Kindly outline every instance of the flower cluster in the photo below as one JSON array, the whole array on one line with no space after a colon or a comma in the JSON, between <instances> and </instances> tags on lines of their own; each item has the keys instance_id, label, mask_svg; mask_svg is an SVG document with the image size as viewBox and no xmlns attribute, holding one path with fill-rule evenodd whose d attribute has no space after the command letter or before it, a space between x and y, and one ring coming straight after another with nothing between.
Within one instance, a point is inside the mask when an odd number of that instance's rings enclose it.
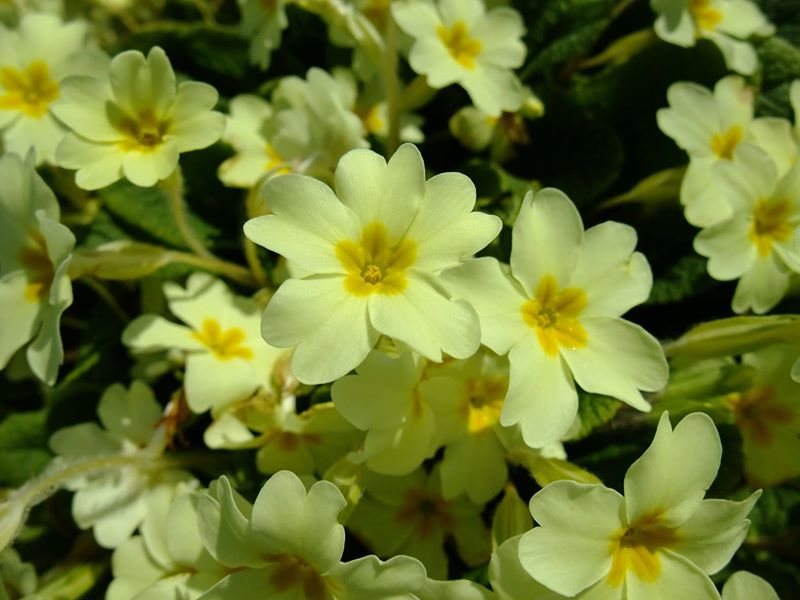
<instances>
[{"instance_id":1,"label":"flower cluster","mask_svg":"<svg viewBox=\"0 0 800 600\"><path fill-rule=\"evenodd\" d=\"M771 4L740 0L654 0L642 4L453 0L95 0L90 7L60 0L0 3L0 600L263 600L652 600L777 600L800 587L793 555L800 467L800 75L797 48L783 35L798 24Z\"/></svg>"},{"instance_id":2,"label":"flower cluster","mask_svg":"<svg viewBox=\"0 0 800 600\"><path fill-rule=\"evenodd\" d=\"M733 311L764 313L772 309L786 293L792 276L800 272L800 249L793 241L800 222L800 168L796 164L800 146L797 126L784 119L753 118L754 91L738 76L729 76L719 81L712 92L695 84L677 82L668 90L670 108L658 111L658 121L662 130L670 136L689 154L690 162L681 186L681 199L689 222L703 229L694 240L695 251L708 258L708 273L717 280L739 280L732 304ZM800 112L800 80L793 82L791 94L796 117Z\"/></svg>"}]
</instances>

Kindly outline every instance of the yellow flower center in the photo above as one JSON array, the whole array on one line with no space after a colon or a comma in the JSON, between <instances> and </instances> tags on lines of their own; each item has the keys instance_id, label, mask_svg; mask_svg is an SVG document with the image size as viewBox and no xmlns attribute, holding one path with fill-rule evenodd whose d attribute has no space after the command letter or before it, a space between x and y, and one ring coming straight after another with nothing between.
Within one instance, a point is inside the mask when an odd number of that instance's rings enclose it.
<instances>
[{"instance_id":1,"label":"yellow flower center","mask_svg":"<svg viewBox=\"0 0 800 600\"><path fill-rule=\"evenodd\" d=\"M407 285L405 271L416 262L417 244L405 238L393 244L389 241L386 227L381 223L375 222L364 227L360 241L342 240L335 245L336 256L347 272L344 281L344 287L351 294L357 296L366 296L376 293L391 295L403 293Z\"/></svg>"},{"instance_id":2,"label":"yellow flower center","mask_svg":"<svg viewBox=\"0 0 800 600\"><path fill-rule=\"evenodd\" d=\"M232 327L224 331L218 321L212 318L203 319L201 331L192 332L192 337L208 348L218 359L223 360L238 358L249 360L253 358L253 353L251 349L242 343L245 339L245 333L241 328Z\"/></svg>"},{"instance_id":3,"label":"yellow flower center","mask_svg":"<svg viewBox=\"0 0 800 600\"><path fill-rule=\"evenodd\" d=\"M450 503L438 494L419 488L408 490L403 503L395 513L394 517L397 522L413 526L419 538L423 540L428 538L438 530L450 533L456 525L456 519L451 509Z\"/></svg>"},{"instance_id":4,"label":"yellow flower center","mask_svg":"<svg viewBox=\"0 0 800 600\"><path fill-rule=\"evenodd\" d=\"M760 256L768 256L771 252L773 243L786 241L791 237L794 229L789 220L791 207L789 202L784 200L780 201L761 199L755 206L752 223L749 233L749 238L756 247Z\"/></svg>"},{"instance_id":5,"label":"yellow flower center","mask_svg":"<svg viewBox=\"0 0 800 600\"><path fill-rule=\"evenodd\" d=\"M579 288L568 288L558 291L555 278L547 274L539 281L534 298L523 303L521 309L523 321L534 330L545 353L549 356L556 356L560 346L572 349L585 347L588 339L585 329L580 325L578 318L585 307L587 302L586 294Z\"/></svg>"},{"instance_id":6,"label":"yellow flower center","mask_svg":"<svg viewBox=\"0 0 800 600\"><path fill-rule=\"evenodd\" d=\"M24 291L25 298L32 302L39 302L48 294L55 275L54 266L48 254L46 241L39 231L30 231L28 239L30 243L22 248L19 252L18 257L19 262L25 272L27 281Z\"/></svg>"},{"instance_id":7,"label":"yellow flower center","mask_svg":"<svg viewBox=\"0 0 800 600\"><path fill-rule=\"evenodd\" d=\"M449 28L441 24L437 29L437 33L440 39L444 44L452 57L465 68L472 69L475 67L475 59L482 50L482 44L478 39L470 37L466 26L464 22L459 20Z\"/></svg>"},{"instance_id":8,"label":"yellow flower center","mask_svg":"<svg viewBox=\"0 0 800 600\"><path fill-rule=\"evenodd\" d=\"M11 110L20 111L33 118L40 118L46 113L49 105L59 97L60 93L58 82L51 78L48 65L43 60L35 60L22 70L18 70L11 67L0 68L0 87L4 88L0 100L0 110Z\"/></svg>"},{"instance_id":9,"label":"yellow flower center","mask_svg":"<svg viewBox=\"0 0 800 600\"><path fill-rule=\"evenodd\" d=\"M134 117L123 118L117 125L117 129L124 133L128 138L121 143L122 148L127 151L151 152L163 143L164 137L169 128L170 124L168 120L157 117L153 112L148 110L140 113Z\"/></svg>"},{"instance_id":10,"label":"yellow flower center","mask_svg":"<svg viewBox=\"0 0 800 600\"><path fill-rule=\"evenodd\" d=\"M269 573L269 581L275 589L282 592L295 589L302 589L304 595L300 596L306 600L328 600L331 596L329 588L335 589L339 587L334 581L320 574L316 568L301 557L290 555L267 556L273 566Z\"/></svg>"},{"instance_id":11,"label":"yellow flower center","mask_svg":"<svg viewBox=\"0 0 800 600\"><path fill-rule=\"evenodd\" d=\"M371 106L367 111L362 111L359 115L366 130L370 133L380 135L385 129L385 123L381 116L381 112L378 104Z\"/></svg>"},{"instance_id":12,"label":"yellow flower center","mask_svg":"<svg viewBox=\"0 0 800 600\"><path fill-rule=\"evenodd\" d=\"M776 400L777 393L774 387L768 386L760 386L742 393L733 394L729 401L738 425L744 435L757 445L768 446L773 442L773 430L776 425L791 423L795 416L794 412L790 407L778 404Z\"/></svg>"},{"instance_id":13,"label":"yellow flower center","mask_svg":"<svg viewBox=\"0 0 800 600\"><path fill-rule=\"evenodd\" d=\"M689 10L697 26L700 30L713 31L723 18L722 12L711 6L712 0L689 0Z\"/></svg>"},{"instance_id":14,"label":"yellow flower center","mask_svg":"<svg viewBox=\"0 0 800 600\"><path fill-rule=\"evenodd\" d=\"M271 144L267 143L265 147L265 154L267 158L264 167L267 171L273 172L273 174L283 174L288 173L292 170L286 166L280 166L287 162L286 161Z\"/></svg>"},{"instance_id":15,"label":"yellow flower center","mask_svg":"<svg viewBox=\"0 0 800 600\"><path fill-rule=\"evenodd\" d=\"M713 153L720 159L732 160L734 151L744 137L744 133L742 127L738 125L735 125L726 131L713 136L711 142L711 148Z\"/></svg>"},{"instance_id":16,"label":"yellow flower center","mask_svg":"<svg viewBox=\"0 0 800 600\"><path fill-rule=\"evenodd\" d=\"M509 382L505 378L497 377L470 380L467 385L468 396L464 407L466 412L469 433L476 434L491 428L498 422Z\"/></svg>"},{"instance_id":17,"label":"yellow flower center","mask_svg":"<svg viewBox=\"0 0 800 600\"><path fill-rule=\"evenodd\" d=\"M643 581L651 583L657 580L661 573L661 563L658 553L658 549L667 548L678 540L676 531L660 524L660 515L656 514L642 519L636 523L622 530L611 540L609 548L612 554L612 566L607 578L607 583L612 587L619 587L624 583L628 570L632 571L634 575Z\"/></svg>"}]
</instances>

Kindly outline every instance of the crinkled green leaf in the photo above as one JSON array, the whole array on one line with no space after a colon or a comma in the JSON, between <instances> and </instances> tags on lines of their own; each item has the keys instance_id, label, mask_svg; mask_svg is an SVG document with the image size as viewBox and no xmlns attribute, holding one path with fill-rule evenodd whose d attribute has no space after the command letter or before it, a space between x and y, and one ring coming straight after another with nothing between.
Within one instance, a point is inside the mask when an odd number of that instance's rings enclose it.
<instances>
[{"instance_id":1,"label":"crinkled green leaf","mask_svg":"<svg viewBox=\"0 0 800 600\"><path fill-rule=\"evenodd\" d=\"M580 439L587 436L596 428L609 422L617 413L624 404L620 401L607 396L597 394L593 394L581 391L579 398L579 405L578 414L580 421L580 427L576 435L571 439Z\"/></svg>"},{"instance_id":2,"label":"crinkled green leaf","mask_svg":"<svg viewBox=\"0 0 800 600\"><path fill-rule=\"evenodd\" d=\"M46 408L34 411L9 414L0 424L0 487L6 486L17 487L40 472L50 460L52 456L47 447L48 435Z\"/></svg>"},{"instance_id":3,"label":"crinkled green leaf","mask_svg":"<svg viewBox=\"0 0 800 600\"><path fill-rule=\"evenodd\" d=\"M100 196L106 208L114 215L126 224L135 228L140 237L163 243L174 247L183 248L187 247L174 221L166 195L158 186L142 188L125 181L120 181L100 191ZM190 212L187 216L189 224L202 242L208 243L216 232L215 228L205 223Z\"/></svg>"},{"instance_id":4,"label":"crinkled green leaf","mask_svg":"<svg viewBox=\"0 0 800 600\"><path fill-rule=\"evenodd\" d=\"M648 302L650 304L669 304L679 302L707 290L717 284L711 279L706 270L706 259L696 255L689 255L681 258L663 274L655 279Z\"/></svg>"}]
</instances>

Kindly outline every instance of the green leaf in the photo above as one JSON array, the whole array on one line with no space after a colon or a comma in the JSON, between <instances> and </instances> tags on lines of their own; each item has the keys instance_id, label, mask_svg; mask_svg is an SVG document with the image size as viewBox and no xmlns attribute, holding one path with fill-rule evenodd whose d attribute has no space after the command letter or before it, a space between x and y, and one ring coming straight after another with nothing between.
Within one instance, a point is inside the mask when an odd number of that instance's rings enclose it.
<instances>
[{"instance_id":1,"label":"green leaf","mask_svg":"<svg viewBox=\"0 0 800 600\"><path fill-rule=\"evenodd\" d=\"M654 280L650 296L647 302L649 304L667 304L679 302L707 290L716 285L714 280L706 273L706 259L696 255L689 255L681 258L662 275Z\"/></svg>"},{"instance_id":2,"label":"green leaf","mask_svg":"<svg viewBox=\"0 0 800 600\"><path fill-rule=\"evenodd\" d=\"M782 536L793 524L796 528L800 523L800 490L784 486L765 489L761 497L754 508L749 517L752 523L751 528L751 536L760 537Z\"/></svg>"},{"instance_id":3,"label":"green leaf","mask_svg":"<svg viewBox=\"0 0 800 600\"><path fill-rule=\"evenodd\" d=\"M162 189L157 186L146 188L136 186L126 181L120 181L100 191L99 194L106 208L121 221L137 230L137 237L160 242L174 247L183 248L187 247L174 221L166 195ZM187 210L187 217L189 224L202 242L208 245L216 229L204 222Z\"/></svg>"},{"instance_id":4,"label":"green leaf","mask_svg":"<svg viewBox=\"0 0 800 600\"><path fill-rule=\"evenodd\" d=\"M0 424L0 482L4 485L17 487L40 472L50 460L52 455L47 447L49 435L47 424L47 409L42 409L35 411L9 414Z\"/></svg>"},{"instance_id":5,"label":"green leaf","mask_svg":"<svg viewBox=\"0 0 800 600\"><path fill-rule=\"evenodd\" d=\"M604 210L621 205L635 203L655 209L659 204L669 202L677 202L679 197L680 189L687 167L677 167L659 171L644 178L626 192L613 197L596 206L598 210Z\"/></svg>"},{"instance_id":6,"label":"green leaf","mask_svg":"<svg viewBox=\"0 0 800 600\"><path fill-rule=\"evenodd\" d=\"M580 428L576 435L571 437L572 440L576 440L581 439L587 436L596 428L607 423L612 420L622 406L622 402L613 398L606 396L597 394L593 394L581 391L579 395L579 403L578 416L580 420Z\"/></svg>"},{"instance_id":7,"label":"green leaf","mask_svg":"<svg viewBox=\"0 0 800 600\"><path fill-rule=\"evenodd\" d=\"M758 48L758 53L763 72L764 87L771 87L777 84L789 82L800 77L800 49L787 40L775 35L763 41Z\"/></svg>"},{"instance_id":8,"label":"green leaf","mask_svg":"<svg viewBox=\"0 0 800 600\"><path fill-rule=\"evenodd\" d=\"M59 600L76 600L81 598L99 582L108 569L108 564L104 562L69 564L61 565L51 572L46 584L41 587L36 593L37 597Z\"/></svg>"},{"instance_id":9,"label":"green leaf","mask_svg":"<svg viewBox=\"0 0 800 600\"><path fill-rule=\"evenodd\" d=\"M790 82L785 82L767 91L762 92L758 97L756 103L756 114L760 116L765 116L789 119L795 119L789 98Z\"/></svg>"},{"instance_id":10,"label":"green leaf","mask_svg":"<svg viewBox=\"0 0 800 600\"><path fill-rule=\"evenodd\" d=\"M609 19L603 19L581 27L577 27L568 34L555 40L536 55L524 68L523 75L526 79L531 76L544 70L549 67L565 62L574 57L578 57L590 49L593 44L597 41L605 30L609 23Z\"/></svg>"},{"instance_id":11,"label":"green leaf","mask_svg":"<svg viewBox=\"0 0 800 600\"><path fill-rule=\"evenodd\" d=\"M171 58L181 66L186 63L192 63L195 68L211 71L216 74L239 79L246 75L249 67L248 41L240 35L237 29L233 27L195 23L167 22L135 34L129 41L129 45L144 52L154 45L161 45Z\"/></svg>"},{"instance_id":12,"label":"green leaf","mask_svg":"<svg viewBox=\"0 0 800 600\"><path fill-rule=\"evenodd\" d=\"M610 22L611 13L615 4L614 0L553 0L545 3L540 0L529 0L518 7L525 17L528 28L527 42L529 47L529 61L522 71L522 79L587 52L603 33Z\"/></svg>"},{"instance_id":13,"label":"green leaf","mask_svg":"<svg viewBox=\"0 0 800 600\"><path fill-rule=\"evenodd\" d=\"M100 209L94 217L91 223L85 228L80 238L80 247L88 249L93 249L103 244L126 239L130 239L130 235L121 227L115 221L111 214L105 209Z\"/></svg>"}]
</instances>

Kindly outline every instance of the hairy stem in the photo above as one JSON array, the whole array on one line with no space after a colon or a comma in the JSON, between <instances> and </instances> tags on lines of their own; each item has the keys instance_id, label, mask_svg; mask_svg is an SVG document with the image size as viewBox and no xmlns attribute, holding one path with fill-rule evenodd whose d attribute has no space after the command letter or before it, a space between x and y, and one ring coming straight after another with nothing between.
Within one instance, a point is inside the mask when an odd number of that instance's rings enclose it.
<instances>
[{"instance_id":1,"label":"hairy stem","mask_svg":"<svg viewBox=\"0 0 800 600\"><path fill-rule=\"evenodd\" d=\"M28 481L21 487L11 492L0 504L0 551L11 544L24 524L30 509L45 500L76 477L92 475L131 466L138 466L143 469L150 470L162 468L168 463L167 459L142 453L137 454L96 456L70 461L54 460L42 475Z\"/></svg>"},{"instance_id":2,"label":"hairy stem","mask_svg":"<svg viewBox=\"0 0 800 600\"><path fill-rule=\"evenodd\" d=\"M196 254L207 259L216 259L213 255L205 246L195 233L188 222L184 201L184 190L183 177L179 165L170 177L164 180L161 185L163 190L167 196L173 217L181 235L189 248Z\"/></svg>"},{"instance_id":3,"label":"hairy stem","mask_svg":"<svg viewBox=\"0 0 800 600\"><path fill-rule=\"evenodd\" d=\"M257 286L258 284L250 270L237 264L226 261L213 256L207 257L200 256L186 252L170 251L167 256L167 261L195 266L209 271L215 273L223 275L246 286Z\"/></svg>"}]
</instances>

